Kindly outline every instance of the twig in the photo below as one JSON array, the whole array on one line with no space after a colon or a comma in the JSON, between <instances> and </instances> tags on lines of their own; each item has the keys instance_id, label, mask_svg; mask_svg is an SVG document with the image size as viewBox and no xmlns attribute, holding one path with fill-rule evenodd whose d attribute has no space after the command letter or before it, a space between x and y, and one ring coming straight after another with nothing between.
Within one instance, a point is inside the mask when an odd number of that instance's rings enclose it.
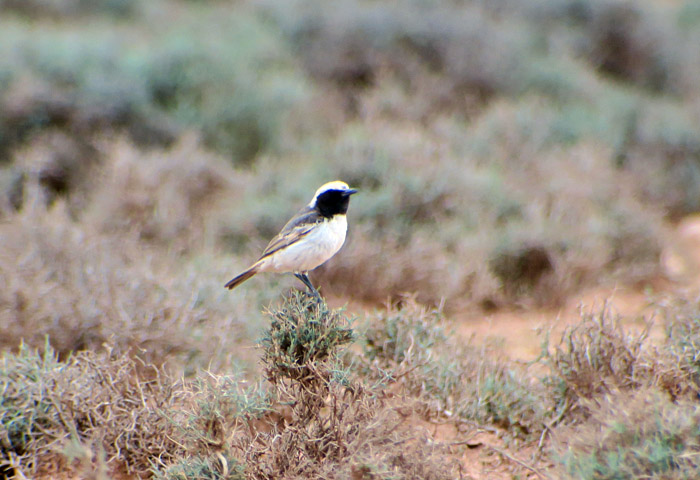
<instances>
[{"instance_id":1,"label":"twig","mask_svg":"<svg viewBox=\"0 0 700 480\"><path fill-rule=\"evenodd\" d=\"M481 442L472 443L471 440L461 440L463 441L458 441L439 443L435 443L435 445L443 447L447 447L460 446L464 445L471 449L479 448L485 444Z\"/></svg>"},{"instance_id":2,"label":"twig","mask_svg":"<svg viewBox=\"0 0 700 480\"><path fill-rule=\"evenodd\" d=\"M548 432L553 433L553 428L562 420L564 416L568 411L570 407L568 398L566 400L564 406L558 416L550 422L543 425L545 427L540 438L537 449L537 454L540 454L544 445L544 441Z\"/></svg>"},{"instance_id":3,"label":"twig","mask_svg":"<svg viewBox=\"0 0 700 480\"><path fill-rule=\"evenodd\" d=\"M511 455L505 451L497 447L487 444L483 444L488 448L507 458L513 462L532 472L540 478L547 480L549 477L540 472L538 469L515 457Z\"/></svg>"}]
</instances>

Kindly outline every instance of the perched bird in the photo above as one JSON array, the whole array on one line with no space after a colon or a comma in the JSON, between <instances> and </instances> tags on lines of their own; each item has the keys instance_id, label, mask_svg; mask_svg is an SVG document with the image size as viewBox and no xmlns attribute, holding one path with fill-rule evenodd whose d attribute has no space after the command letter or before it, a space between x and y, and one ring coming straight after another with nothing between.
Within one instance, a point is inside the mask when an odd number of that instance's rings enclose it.
<instances>
[{"instance_id":1,"label":"perched bird","mask_svg":"<svg viewBox=\"0 0 700 480\"><path fill-rule=\"evenodd\" d=\"M333 181L320 186L310 203L289 220L278 235L270 242L257 262L227 283L224 287L231 289L258 273L265 272L292 273L307 286L315 296L321 297L307 276L308 272L324 263L337 253L344 243L347 229L346 214L351 196L357 192L342 181Z\"/></svg>"}]
</instances>

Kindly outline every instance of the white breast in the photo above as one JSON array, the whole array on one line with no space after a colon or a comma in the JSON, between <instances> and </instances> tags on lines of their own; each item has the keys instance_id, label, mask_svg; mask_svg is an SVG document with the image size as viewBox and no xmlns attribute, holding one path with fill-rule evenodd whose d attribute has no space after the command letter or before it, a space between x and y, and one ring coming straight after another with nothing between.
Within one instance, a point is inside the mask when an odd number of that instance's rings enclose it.
<instances>
[{"instance_id":1,"label":"white breast","mask_svg":"<svg viewBox=\"0 0 700 480\"><path fill-rule=\"evenodd\" d=\"M260 271L285 273L290 272L306 272L323 264L339 251L345 240L347 229L346 215L335 215L332 219L326 220L316 225L313 230L303 238L294 244L280 250L267 258L261 266Z\"/></svg>"}]
</instances>

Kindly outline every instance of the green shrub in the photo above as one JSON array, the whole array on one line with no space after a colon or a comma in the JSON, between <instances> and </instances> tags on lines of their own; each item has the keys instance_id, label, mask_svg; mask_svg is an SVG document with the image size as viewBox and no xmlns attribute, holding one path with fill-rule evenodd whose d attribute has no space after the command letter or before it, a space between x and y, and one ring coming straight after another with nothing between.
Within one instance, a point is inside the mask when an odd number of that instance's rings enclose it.
<instances>
[{"instance_id":1,"label":"green shrub","mask_svg":"<svg viewBox=\"0 0 700 480\"><path fill-rule=\"evenodd\" d=\"M289 377L293 379L305 377L308 373L303 366L326 360L333 355L337 355L336 350L343 345L352 341L352 330L343 325L347 321L340 313L328 309L325 303L317 302L308 293L294 292L294 297L281 308L270 313L273 319L267 337L261 342L265 348L264 362L267 366L268 372Z\"/></svg>"},{"instance_id":2,"label":"green shrub","mask_svg":"<svg viewBox=\"0 0 700 480\"><path fill-rule=\"evenodd\" d=\"M699 61L690 48L685 48L687 42L692 42L693 37L678 28L676 15L687 25L692 25L692 7L670 9L653 3L630 2L623 0L604 0L586 1L572 0L521 2L509 0L499 0L485 5L486 11L509 18L528 19L525 23L536 31L541 38L539 45L552 50L550 54L561 54L584 59L590 67L617 80L656 92L673 93L687 92L686 85L696 70ZM684 10L691 14L686 17L678 13Z\"/></svg>"},{"instance_id":3,"label":"green shrub","mask_svg":"<svg viewBox=\"0 0 700 480\"><path fill-rule=\"evenodd\" d=\"M264 12L275 21L295 46L306 68L313 77L336 86L346 94L345 107L351 115L358 112L357 92L362 92L379 84L387 73L393 76L413 99L425 108L417 113L422 118L443 109L464 111L512 88L513 73L521 67L522 53L527 47L529 38L514 25L502 26L471 5L445 7L415 2L399 7L388 5L372 5L354 1L340 2L331 8L323 2L299 1L290 3L266 2ZM416 110L402 109L402 113L409 115Z\"/></svg>"}]
</instances>

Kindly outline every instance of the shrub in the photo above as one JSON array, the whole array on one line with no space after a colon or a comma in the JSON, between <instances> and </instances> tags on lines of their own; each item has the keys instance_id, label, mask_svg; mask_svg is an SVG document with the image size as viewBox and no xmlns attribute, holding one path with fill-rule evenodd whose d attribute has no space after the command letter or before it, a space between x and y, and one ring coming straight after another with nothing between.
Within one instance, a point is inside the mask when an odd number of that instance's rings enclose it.
<instances>
[{"instance_id":1,"label":"shrub","mask_svg":"<svg viewBox=\"0 0 700 480\"><path fill-rule=\"evenodd\" d=\"M357 94L381 83L388 76L397 81L412 100L425 108L401 109L402 114L415 114L424 118L444 109L468 112L474 107L511 88L512 72L520 68L520 56L528 39L512 26L504 27L473 6L456 6L442 7L414 4L397 7L385 5L369 5L354 1L342 2L331 9L324 3L303 1L290 4L267 3L264 10L281 28L294 44L308 71L315 78L336 86L345 96L344 104L349 114L354 115L362 110Z\"/></svg>"},{"instance_id":2,"label":"shrub","mask_svg":"<svg viewBox=\"0 0 700 480\"><path fill-rule=\"evenodd\" d=\"M226 274L224 266L215 258L204 256L185 261L174 261L176 255L156 258L155 251L127 235L118 236L102 235L87 226L72 221L60 202L48 211L42 207L26 208L3 223L0 229L3 247L0 257L0 279L5 287L0 293L0 344L5 348L15 348L23 339L29 346L40 347L48 334L52 346L62 359L75 351L97 349L105 342L112 342L117 352L136 350L150 363L160 364L168 359L171 368L193 368L197 365L220 365L230 354L231 338L247 338L240 317L232 317L232 312L242 312L247 304L216 293L214 286L221 288ZM209 272L194 286L190 280L198 269ZM169 270L177 263L177 272Z\"/></svg>"},{"instance_id":3,"label":"shrub","mask_svg":"<svg viewBox=\"0 0 700 480\"><path fill-rule=\"evenodd\" d=\"M689 391L692 397L700 393L700 319L698 315L698 300L693 298L678 298L663 302L659 306L665 329L666 337L661 354L668 357L669 370L674 371L679 378L672 389L668 389L674 398Z\"/></svg>"},{"instance_id":4,"label":"shrub","mask_svg":"<svg viewBox=\"0 0 700 480\"><path fill-rule=\"evenodd\" d=\"M396 413L379 399L369 388L341 366L338 356L351 337L347 319L338 311L329 310L325 303L305 293L295 293L285 298L282 305L269 311L272 322L262 341L265 375L271 386L271 395L277 405L288 405L282 421L272 423L262 430L249 423L237 438L236 450L243 456L247 474L254 478L349 478L356 476L378 478L448 478L449 466L437 462L438 448L428 445L423 438L414 436L410 428L401 425Z\"/></svg>"},{"instance_id":5,"label":"shrub","mask_svg":"<svg viewBox=\"0 0 700 480\"><path fill-rule=\"evenodd\" d=\"M574 431L559 431L560 439L567 438L567 445L559 444L558 452L562 478L575 479L679 479L696 478L700 473L700 464L697 460L700 444L698 429L700 422L695 402L671 402L666 395L650 391L643 395L636 393L607 394L597 405L591 405L593 415L585 424Z\"/></svg>"},{"instance_id":6,"label":"shrub","mask_svg":"<svg viewBox=\"0 0 700 480\"><path fill-rule=\"evenodd\" d=\"M662 392L675 401L688 401L696 398L699 390L696 363L696 328L693 309L689 310L680 302L672 302L660 305L661 316L665 321L667 338L660 345L651 345L648 339L651 323L647 322L642 332L630 332L622 327L620 317L614 314L607 306L597 313L581 313L581 323L566 329L560 343L546 358L551 371L547 379L561 419L577 422L589 417L592 405L603 401L604 396L637 392L641 397L650 391Z\"/></svg>"},{"instance_id":7,"label":"shrub","mask_svg":"<svg viewBox=\"0 0 700 480\"><path fill-rule=\"evenodd\" d=\"M62 446L69 450L70 442L76 442L93 455L85 453L88 464L101 461L97 452L103 452L108 464L119 463L128 473L140 475L149 473L152 458L160 458L164 461L177 455L180 446L172 439L172 425L159 411L170 407L175 399L173 389L155 368L143 367L127 357L104 353L84 352L71 356L64 363L58 360L56 354L47 343L42 354L22 344L17 354L4 353L0 367L0 388L3 392L0 408L0 464L12 467L16 473L32 476L39 473L52 476L71 468L71 463L59 451Z\"/></svg>"},{"instance_id":8,"label":"shrub","mask_svg":"<svg viewBox=\"0 0 700 480\"><path fill-rule=\"evenodd\" d=\"M99 170L99 178L93 179L83 195L87 199L78 214L81 224L88 225L111 236L135 237L145 244L165 246L184 252L199 251L203 246L217 240L207 233L213 212L217 213L222 196L227 200L241 181L240 176L231 170L224 158L207 153L194 138L183 138L169 149L141 152L124 140L103 143L104 163Z\"/></svg>"},{"instance_id":9,"label":"shrub","mask_svg":"<svg viewBox=\"0 0 700 480\"><path fill-rule=\"evenodd\" d=\"M271 413L268 398L258 385L248 386L247 382L238 376L218 375L208 372L203 375L182 383L180 393L183 402L174 409L170 409L164 413L173 425L174 436L184 449L178 457L158 459L152 463L154 478L165 480L180 480L202 478L217 480L241 480L245 478L245 466L231 454L231 449L238 441L236 437L241 434L242 426L255 421L264 423L265 416Z\"/></svg>"},{"instance_id":10,"label":"shrub","mask_svg":"<svg viewBox=\"0 0 700 480\"><path fill-rule=\"evenodd\" d=\"M674 93L688 93L688 81L693 77L698 65L698 59L691 49L685 48L686 42L693 42L693 35L678 28L678 23L692 24L692 8L666 8L658 5L620 0L600 0L590 1L568 0L524 3L510 0L499 0L485 5L485 10L500 17L526 19L525 24L536 31L541 40L537 43L550 50L549 54L553 56L562 54L585 59L591 67L605 75L620 81L655 92ZM683 10L691 14L686 17Z\"/></svg>"},{"instance_id":11,"label":"shrub","mask_svg":"<svg viewBox=\"0 0 700 480\"><path fill-rule=\"evenodd\" d=\"M156 472L153 477L158 480L189 480L193 479L212 480L246 480L243 468L233 459L228 459L220 454L207 458L192 457L184 459L173 465L168 467L163 471Z\"/></svg>"},{"instance_id":12,"label":"shrub","mask_svg":"<svg viewBox=\"0 0 700 480\"><path fill-rule=\"evenodd\" d=\"M670 22L659 21L659 12L652 12L650 8L645 8L633 3L614 0L594 3L590 17L583 28L587 35L586 55L593 66L605 73L637 85L657 91L677 91L680 86L677 82L682 65L675 48L681 41L677 38L673 38Z\"/></svg>"},{"instance_id":13,"label":"shrub","mask_svg":"<svg viewBox=\"0 0 700 480\"><path fill-rule=\"evenodd\" d=\"M635 390L647 384L649 371L643 368L644 363L642 348L648 336L648 329L637 335L624 332L619 319L609 309L604 309L597 313L582 313L581 322L566 329L559 344L548 358L552 374L550 380L554 389L557 408L561 411L570 411L587 416L586 401L614 392Z\"/></svg>"}]
</instances>

